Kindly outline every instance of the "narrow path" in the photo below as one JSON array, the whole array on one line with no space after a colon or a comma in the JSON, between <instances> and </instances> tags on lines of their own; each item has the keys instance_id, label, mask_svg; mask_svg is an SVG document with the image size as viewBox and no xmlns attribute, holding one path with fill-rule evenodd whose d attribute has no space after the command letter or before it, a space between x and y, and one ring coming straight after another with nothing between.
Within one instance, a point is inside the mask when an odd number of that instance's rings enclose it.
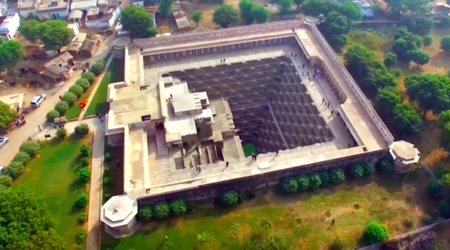
<instances>
[{"instance_id":1,"label":"narrow path","mask_svg":"<svg viewBox=\"0 0 450 250\"><path fill-rule=\"evenodd\" d=\"M96 127L96 128L92 145L91 179L90 183L89 196L89 209L87 225L86 250L96 250L100 249L101 224L100 217L100 211L102 204L102 182L104 167L103 163L105 136L104 137L103 122Z\"/></svg>"},{"instance_id":2,"label":"narrow path","mask_svg":"<svg viewBox=\"0 0 450 250\"><path fill-rule=\"evenodd\" d=\"M103 72L98 76L94 82L94 88L91 93L88 99L88 105L84 108L80 114L78 119L79 121L83 120L86 112L88 108L100 85L103 78L106 73L111 62L113 58L113 56L110 56L106 64Z\"/></svg>"}]
</instances>

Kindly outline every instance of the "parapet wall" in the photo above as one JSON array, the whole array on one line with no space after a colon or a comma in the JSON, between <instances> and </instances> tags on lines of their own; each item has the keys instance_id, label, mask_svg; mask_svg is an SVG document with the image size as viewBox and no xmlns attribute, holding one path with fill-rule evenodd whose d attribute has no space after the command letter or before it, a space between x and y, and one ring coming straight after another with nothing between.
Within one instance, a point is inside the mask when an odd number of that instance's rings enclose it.
<instances>
[{"instance_id":1,"label":"parapet wall","mask_svg":"<svg viewBox=\"0 0 450 250\"><path fill-rule=\"evenodd\" d=\"M339 60L336 54L325 39L321 33L315 25L311 23L306 23L307 26L309 26L314 35L318 38L320 45L324 48L331 58L333 63L339 71L343 76L345 80L352 90L357 98L376 126L380 131L388 145L394 141L394 138L386 126L367 99L353 78Z\"/></svg>"},{"instance_id":2,"label":"parapet wall","mask_svg":"<svg viewBox=\"0 0 450 250\"><path fill-rule=\"evenodd\" d=\"M133 42L136 45L142 48L148 47L153 45L165 45L184 42L191 41L202 41L210 39L225 38L232 36L246 35L258 33L261 33L283 29L288 29L299 28L303 26L304 22L301 18L297 20L294 20L278 22L274 22L262 24L249 25L238 27L217 30L200 32L180 34L168 36L160 37L156 37L148 39L134 39Z\"/></svg>"}]
</instances>

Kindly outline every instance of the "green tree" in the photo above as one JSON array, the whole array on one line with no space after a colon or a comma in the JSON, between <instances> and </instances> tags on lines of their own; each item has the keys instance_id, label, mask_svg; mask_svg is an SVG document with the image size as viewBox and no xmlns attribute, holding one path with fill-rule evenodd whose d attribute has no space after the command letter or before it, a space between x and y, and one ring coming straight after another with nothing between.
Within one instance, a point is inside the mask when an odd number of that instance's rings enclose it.
<instances>
[{"instance_id":1,"label":"green tree","mask_svg":"<svg viewBox=\"0 0 450 250\"><path fill-rule=\"evenodd\" d=\"M28 41L32 43L36 43L39 39L39 34L38 27L40 24L40 22L38 20L34 19L29 19L31 20L27 20L21 21L19 28L20 35L22 36Z\"/></svg>"},{"instance_id":2,"label":"green tree","mask_svg":"<svg viewBox=\"0 0 450 250\"><path fill-rule=\"evenodd\" d=\"M220 198L221 204L228 207L231 206L235 205L239 203L239 194L237 191L231 190L230 191L226 191L222 193Z\"/></svg>"},{"instance_id":3,"label":"green tree","mask_svg":"<svg viewBox=\"0 0 450 250\"><path fill-rule=\"evenodd\" d=\"M191 17L194 22L195 22L197 27L198 27L198 23L203 19L203 12L199 10L195 10L197 11L194 11Z\"/></svg>"},{"instance_id":4,"label":"green tree","mask_svg":"<svg viewBox=\"0 0 450 250\"><path fill-rule=\"evenodd\" d=\"M0 175L0 186L9 187L11 186L13 179L8 175Z\"/></svg>"},{"instance_id":5,"label":"green tree","mask_svg":"<svg viewBox=\"0 0 450 250\"><path fill-rule=\"evenodd\" d=\"M298 191L304 191L309 189L310 188L309 179L307 175L300 175L295 178L298 184Z\"/></svg>"},{"instance_id":6,"label":"green tree","mask_svg":"<svg viewBox=\"0 0 450 250\"><path fill-rule=\"evenodd\" d=\"M290 177L286 177L281 180L281 187L283 191L284 192L288 194L294 193L298 192L299 188L298 186L298 182L294 178Z\"/></svg>"},{"instance_id":7,"label":"green tree","mask_svg":"<svg viewBox=\"0 0 450 250\"><path fill-rule=\"evenodd\" d=\"M95 79L95 74L91 72L88 72L84 73L81 77L81 79L77 80L77 82L82 79L86 79L89 83L92 83Z\"/></svg>"},{"instance_id":8,"label":"green tree","mask_svg":"<svg viewBox=\"0 0 450 250\"><path fill-rule=\"evenodd\" d=\"M55 118L57 118L61 116L59 112L55 110L52 110L48 112L46 116L48 122L54 122Z\"/></svg>"},{"instance_id":9,"label":"green tree","mask_svg":"<svg viewBox=\"0 0 450 250\"><path fill-rule=\"evenodd\" d=\"M433 177L429 179L427 183L427 190L430 195L434 197L441 197L444 188L444 184L442 180Z\"/></svg>"},{"instance_id":10,"label":"green tree","mask_svg":"<svg viewBox=\"0 0 450 250\"><path fill-rule=\"evenodd\" d=\"M68 91L74 94L79 97L80 96L83 94L84 90L84 88L82 86L78 85L74 84L76 85L71 86Z\"/></svg>"},{"instance_id":11,"label":"green tree","mask_svg":"<svg viewBox=\"0 0 450 250\"><path fill-rule=\"evenodd\" d=\"M69 29L66 22L62 20L47 20L47 21L40 23L38 27L39 37L40 41L44 44L45 49L50 50L58 50L62 47L68 45L73 35L72 30Z\"/></svg>"},{"instance_id":12,"label":"green tree","mask_svg":"<svg viewBox=\"0 0 450 250\"><path fill-rule=\"evenodd\" d=\"M0 130L4 130L8 128L10 123L14 120L17 114L16 113L13 109L9 108L11 107L5 103L1 101L0 102Z\"/></svg>"},{"instance_id":13,"label":"green tree","mask_svg":"<svg viewBox=\"0 0 450 250\"><path fill-rule=\"evenodd\" d=\"M240 0L239 3L240 16L244 23L248 24L253 23L252 9L255 7L255 2L254 4L253 0Z\"/></svg>"},{"instance_id":14,"label":"green tree","mask_svg":"<svg viewBox=\"0 0 450 250\"><path fill-rule=\"evenodd\" d=\"M236 9L235 9L230 5L223 4L216 8L216 9L213 14L213 22L222 27L222 28L226 28L233 24L237 23L239 20L239 15Z\"/></svg>"},{"instance_id":15,"label":"green tree","mask_svg":"<svg viewBox=\"0 0 450 250\"><path fill-rule=\"evenodd\" d=\"M430 5L428 0L387 0L388 6L388 10L390 10L393 14L398 16L402 15L411 16L419 16L428 14L430 9Z\"/></svg>"},{"instance_id":16,"label":"green tree","mask_svg":"<svg viewBox=\"0 0 450 250\"><path fill-rule=\"evenodd\" d=\"M13 161L9 163L5 171L5 174L10 176L12 179L16 179L18 177L23 173L24 169L24 164L21 162L17 161Z\"/></svg>"},{"instance_id":17,"label":"green tree","mask_svg":"<svg viewBox=\"0 0 450 250\"><path fill-rule=\"evenodd\" d=\"M153 215L151 207L148 205L141 205L143 206L139 206L138 217L141 221L150 221Z\"/></svg>"},{"instance_id":18,"label":"green tree","mask_svg":"<svg viewBox=\"0 0 450 250\"><path fill-rule=\"evenodd\" d=\"M353 21L359 21L362 19L362 15L360 7L355 3L351 1L347 1L339 5L339 6L337 11L349 19Z\"/></svg>"},{"instance_id":19,"label":"green tree","mask_svg":"<svg viewBox=\"0 0 450 250\"><path fill-rule=\"evenodd\" d=\"M166 202L161 202L157 204L153 207L153 214L155 218L161 219L166 218L169 216L170 212L169 204Z\"/></svg>"},{"instance_id":20,"label":"green tree","mask_svg":"<svg viewBox=\"0 0 450 250\"><path fill-rule=\"evenodd\" d=\"M306 1L304 0L294 0L294 4L296 5L296 9L297 11L300 10L300 6Z\"/></svg>"},{"instance_id":21,"label":"green tree","mask_svg":"<svg viewBox=\"0 0 450 250\"><path fill-rule=\"evenodd\" d=\"M393 121L397 128L399 132L400 132L404 135L416 135L420 133L422 126L422 121L418 113L408 104L402 104L404 103L396 105L394 109L393 116Z\"/></svg>"},{"instance_id":22,"label":"green tree","mask_svg":"<svg viewBox=\"0 0 450 250\"><path fill-rule=\"evenodd\" d=\"M0 44L0 69L6 69L11 67L23 59L24 54L23 49L20 43L16 41L11 40L9 41L5 41L1 43Z\"/></svg>"},{"instance_id":23,"label":"green tree","mask_svg":"<svg viewBox=\"0 0 450 250\"><path fill-rule=\"evenodd\" d=\"M387 53L384 60L384 65L389 68L390 68L396 65L397 61L397 55L391 52Z\"/></svg>"},{"instance_id":24,"label":"green tree","mask_svg":"<svg viewBox=\"0 0 450 250\"><path fill-rule=\"evenodd\" d=\"M74 133L77 135L85 135L89 133L89 128L88 124L84 123L82 123L78 125L74 128Z\"/></svg>"},{"instance_id":25,"label":"green tree","mask_svg":"<svg viewBox=\"0 0 450 250\"><path fill-rule=\"evenodd\" d=\"M79 79L74 83L77 85L81 87L82 87L83 91L89 88L90 85L90 81L86 78L83 77ZM89 72L88 74L91 74L95 78L94 74Z\"/></svg>"},{"instance_id":26,"label":"green tree","mask_svg":"<svg viewBox=\"0 0 450 250\"><path fill-rule=\"evenodd\" d=\"M362 166L358 164L357 164L350 166L350 174L355 178L359 178L363 176L364 174L364 170Z\"/></svg>"},{"instance_id":27,"label":"green tree","mask_svg":"<svg viewBox=\"0 0 450 250\"><path fill-rule=\"evenodd\" d=\"M401 103L401 93L394 87L385 87L387 88L382 88L378 90L378 93L376 98L374 102L374 105L377 111L381 114L386 117L390 117L392 114L394 109L397 104Z\"/></svg>"},{"instance_id":28,"label":"green tree","mask_svg":"<svg viewBox=\"0 0 450 250\"><path fill-rule=\"evenodd\" d=\"M442 17L440 24L445 27L449 27L450 25L450 18L449 16L446 16Z\"/></svg>"},{"instance_id":29,"label":"green tree","mask_svg":"<svg viewBox=\"0 0 450 250\"><path fill-rule=\"evenodd\" d=\"M121 21L123 29L129 31L132 38L146 38L151 36L154 32L155 26L154 28L153 18L151 14L147 12L145 8L139 6L133 5L129 5L124 8L121 14Z\"/></svg>"},{"instance_id":30,"label":"green tree","mask_svg":"<svg viewBox=\"0 0 450 250\"><path fill-rule=\"evenodd\" d=\"M427 14L428 15L418 16L403 16L400 20L399 24L407 27L409 31L415 34L421 35L425 35L430 33L434 23L433 19Z\"/></svg>"},{"instance_id":31,"label":"green tree","mask_svg":"<svg viewBox=\"0 0 450 250\"><path fill-rule=\"evenodd\" d=\"M81 193L77 198L75 202L75 206L81 209L85 208L87 206L88 202L88 195L85 193Z\"/></svg>"},{"instance_id":32,"label":"green tree","mask_svg":"<svg viewBox=\"0 0 450 250\"><path fill-rule=\"evenodd\" d=\"M28 153L20 151L14 156L13 161L16 161L21 162L24 166L30 162L31 158Z\"/></svg>"},{"instance_id":33,"label":"green tree","mask_svg":"<svg viewBox=\"0 0 450 250\"><path fill-rule=\"evenodd\" d=\"M309 181L310 189L313 190L317 189L318 188L322 185L322 181L319 174L318 173L314 173L309 175Z\"/></svg>"},{"instance_id":34,"label":"green tree","mask_svg":"<svg viewBox=\"0 0 450 250\"><path fill-rule=\"evenodd\" d=\"M389 86L396 86L397 80L393 75L389 73L386 67L371 50L364 46L360 44L355 44L348 46L347 51L344 56L346 62L346 66L348 70L359 84L361 84L361 88L366 91L366 94L371 97L375 96L377 92L378 88L381 88Z\"/></svg>"},{"instance_id":35,"label":"green tree","mask_svg":"<svg viewBox=\"0 0 450 250\"><path fill-rule=\"evenodd\" d=\"M442 38L441 37L440 43L441 49L445 52L450 52L450 36L446 36Z\"/></svg>"},{"instance_id":36,"label":"green tree","mask_svg":"<svg viewBox=\"0 0 450 250\"><path fill-rule=\"evenodd\" d=\"M327 40L333 47L338 50L345 46L347 39L347 34L349 33L352 26L352 21L348 18L342 14L336 11L331 11L325 18L325 20L322 26L324 35Z\"/></svg>"},{"instance_id":37,"label":"green tree","mask_svg":"<svg viewBox=\"0 0 450 250\"><path fill-rule=\"evenodd\" d=\"M172 214L176 215L180 215L186 213L187 213L187 206L185 201L181 199L174 199L176 200L172 200L169 204L170 210Z\"/></svg>"},{"instance_id":38,"label":"green tree","mask_svg":"<svg viewBox=\"0 0 450 250\"><path fill-rule=\"evenodd\" d=\"M81 181L85 183L89 182L91 173L90 172L89 168L85 167L78 169L78 176Z\"/></svg>"},{"instance_id":39,"label":"green tree","mask_svg":"<svg viewBox=\"0 0 450 250\"><path fill-rule=\"evenodd\" d=\"M66 92L62 97L62 101L67 103L69 106L74 104L78 99L78 97L77 96L70 92ZM61 116L63 113L60 112ZM59 110L55 108L55 109L59 111Z\"/></svg>"},{"instance_id":40,"label":"green tree","mask_svg":"<svg viewBox=\"0 0 450 250\"><path fill-rule=\"evenodd\" d=\"M98 61L94 63L91 67L91 72L97 76L101 74L103 71L105 67L105 63L101 60L102 61Z\"/></svg>"},{"instance_id":41,"label":"green tree","mask_svg":"<svg viewBox=\"0 0 450 250\"><path fill-rule=\"evenodd\" d=\"M5 249L44 249L61 250L66 249L66 245L56 231L56 224L48 210L46 205L40 196L31 190L24 187L3 189L0 194L0 211L2 211L0 226L1 230L0 245Z\"/></svg>"},{"instance_id":42,"label":"green tree","mask_svg":"<svg viewBox=\"0 0 450 250\"><path fill-rule=\"evenodd\" d=\"M26 153L31 157L35 156L38 152L40 148L40 144L38 142L31 140L23 142L19 149L21 152L25 152Z\"/></svg>"},{"instance_id":43,"label":"green tree","mask_svg":"<svg viewBox=\"0 0 450 250\"><path fill-rule=\"evenodd\" d=\"M379 223L374 221L370 221L364 230L363 235L371 244L380 243L385 241L389 238L389 234L385 225Z\"/></svg>"},{"instance_id":44,"label":"green tree","mask_svg":"<svg viewBox=\"0 0 450 250\"><path fill-rule=\"evenodd\" d=\"M338 1L331 1L311 0L307 0L306 2L302 4L301 8L302 12L306 15L315 16L323 15L326 16L331 12L337 10L339 6L337 2Z\"/></svg>"},{"instance_id":45,"label":"green tree","mask_svg":"<svg viewBox=\"0 0 450 250\"><path fill-rule=\"evenodd\" d=\"M422 37L421 37L417 35L414 36L414 41L417 47L419 48L423 47L423 41Z\"/></svg>"},{"instance_id":46,"label":"green tree","mask_svg":"<svg viewBox=\"0 0 450 250\"><path fill-rule=\"evenodd\" d=\"M251 14L253 18L253 20L257 23L263 23L267 22L270 19L271 15L270 11L264 6L259 4L256 4L253 8Z\"/></svg>"},{"instance_id":47,"label":"green tree","mask_svg":"<svg viewBox=\"0 0 450 250\"><path fill-rule=\"evenodd\" d=\"M428 35L427 35L422 38L423 42L423 45L426 47L430 46L432 44L433 40L432 36Z\"/></svg>"},{"instance_id":48,"label":"green tree","mask_svg":"<svg viewBox=\"0 0 450 250\"><path fill-rule=\"evenodd\" d=\"M55 106L55 110L59 112L61 114L65 114L66 111L70 108L69 104L65 101L59 101Z\"/></svg>"},{"instance_id":49,"label":"green tree","mask_svg":"<svg viewBox=\"0 0 450 250\"><path fill-rule=\"evenodd\" d=\"M408 95L411 99L418 102L420 107L425 111L430 110L437 114L441 112L450 108L450 100L449 93L450 79L445 75L430 74L426 74L416 75L409 75L405 78L404 83L406 87Z\"/></svg>"},{"instance_id":50,"label":"green tree","mask_svg":"<svg viewBox=\"0 0 450 250\"><path fill-rule=\"evenodd\" d=\"M337 184L341 183L345 181L345 175L343 170L339 168L335 168L335 169L330 170L329 175L330 182L333 184Z\"/></svg>"},{"instance_id":51,"label":"green tree","mask_svg":"<svg viewBox=\"0 0 450 250\"><path fill-rule=\"evenodd\" d=\"M294 1L292 0L278 0L279 11L281 14L288 13L291 9L291 8L294 3Z\"/></svg>"},{"instance_id":52,"label":"green tree","mask_svg":"<svg viewBox=\"0 0 450 250\"><path fill-rule=\"evenodd\" d=\"M172 5L174 1L175 0L160 0L158 6L158 13L159 13L164 17L169 17L171 15L172 9Z\"/></svg>"},{"instance_id":53,"label":"green tree","mask_svg":"<svg viewBox=\"0 0 450 250\"><path fill-rule=\"evenodd\" d=\"M417 63L419 65L423 65L429 63L430 60L430 56L429 55L426 51L422 50L414 50L416 51L411 51L409 56L413 62Z\"/></svg>"}]
</instances>

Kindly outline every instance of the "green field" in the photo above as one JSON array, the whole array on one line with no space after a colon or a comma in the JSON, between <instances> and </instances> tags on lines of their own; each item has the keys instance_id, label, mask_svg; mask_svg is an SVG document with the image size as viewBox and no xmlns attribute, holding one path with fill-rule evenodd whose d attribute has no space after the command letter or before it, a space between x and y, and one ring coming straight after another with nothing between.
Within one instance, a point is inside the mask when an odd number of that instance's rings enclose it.
<instances>
[{"instance_id":1,"label":"green field","mask_svg":"<svg viewBox=\"0 0 450 250\"><path fill-rule=\"evenodd\" d=\"M83 100L88 99L92 92L95 87L94 85L91 85L86 92L82 94L82 96L77 100L79 101L75 102L73 106L72 106L66 111L65 116L68 119L74 119L78 117L82 110L79 106L79 103L85 101ZM94 82L95 84L95 81Z\"/></svg>"},{"instance_id":2,"label":"green field","mask_svg":"<svg viewBox=\"0 0 450 250\"><path fill-rule=\"evenodd\" d=\"M119 59L113 59L99 85L97 90L94 94L94 96L88 105L85 116L96 115L94 114L107 111L106 102L108 85L111 83L119 82L124 80L124 61Z\"/></svg>"},{"instance_id":3,"label":"green field","mask_svg":"<svg viewBox=\"0 0 450 250\"><path fill-rule=\"evenodd\" d=\"M279 194L272 189L259 190L255 199L246 201L233 209L223 209L215 208L210 202L199 206L192 212L180 218L175 218L143 224L142 228L132 236L115 241L104 232L102 236L102 249L126 250L133 249L164 249L164 235L167 234L170 242L174 244L172 250L210 249L237 250L241 242L260 235L264 232L260 225L261 220L265 218L272 222L273 226L270 230L280 231L292 245L294 249L328 249L329 245L338 237L344 241L345 249L353 249L361 243L361 235L364 227L369 221L374 219L386 224L392 237L420 227L420 219L423 213L417 197L421 190L414 194L407 191L414 187L420 189L415 184L419 175L411 174L406 177L395 174L376 176L370 179L349 180L345 184L333 187L286 197ZM198 247L197 234L206 233L207 239L203 247ZM403 226L407 218L414 224L410 227ZM332 217L336 217L336 224L330 228L330 223Z\"/></svg>"},{"instance_id":4,"label":"green field","mask_svg":"<svg viewBox=\"0 0 450 250\"><path fill-rule=\"evenodd\" d=\"M71 139L61 142L51 142L43 144L38 156L28 164L25 171L12 185L17 186L22 185L33 189L42 196L49 210L58 224L57 231L63 238L69 247L75 245L75 234L80 227L77 223L77 219L79 212L74 206L77 196L85 190L85 185L77 179L77 157L79 153L79 149L83 143L89 144L89 139Z\"/></svg>"}]
</instances>

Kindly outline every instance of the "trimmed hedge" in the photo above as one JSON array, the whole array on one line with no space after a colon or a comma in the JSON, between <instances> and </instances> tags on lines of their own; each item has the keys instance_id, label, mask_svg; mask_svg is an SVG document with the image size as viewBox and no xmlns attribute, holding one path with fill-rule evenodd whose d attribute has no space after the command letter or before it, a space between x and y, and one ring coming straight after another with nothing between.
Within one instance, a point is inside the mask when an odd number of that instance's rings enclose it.
<instances>
[{"instance_id":1,"label":"trimmed hedge","mask_svg":"<svg viewBox=\"0 0 450 250\"><path fill-rule=\"evenodd\" d=\"M38 142L30 140L31 141L26 141L23 143L22 144L19 149L21 152L25 152L26 153L31 157L35 156L38 152L40 148L40 146Z\"/></svg>"},{"instance_id":2,"label":"trimmed hedge","mask_svg":"<svg viewBox=\"0 0 450 250\"><path fill-rule=\"evenodd\" d=\"M78 99L78 97L74 94L70 92L66 92L62 97L62 100L66 102L70 105L73 105Z\"/></svg>"},{"instance_id":3,"label":"trimmed hedge","mask_svg":"<svg viewBox=\"0 0 450 250\"><path fill-rule=\"evenodd\" d=\"M15 155L15 156L12 161L16 161L22 163L25 167L26 163L27 165L31 159L31 158L28 153L20 151Z\"/></svg>"},{"instance_id":4,"label":"trimmed hedge","mask_svg":"<svg viewBox=\"0 0 450 250\"><path fill-rule=\"evenodd\" d=\"M329 173L329 177L330 183L335 184L339 184L345 181L345 175L343 170L339 168L334 168L336 169L332 169Z\"/></svg>"},{"instance_id":5,"label":"trimmed hedge","mask_svg":"<svg viewBox=\"0 0 450 250\"><path fill-rule=\"evenodd\" d=\"M92 83L95 79L95 74L94 74L91 72L87 72L85 73L80 77L83 79L89 80L87 81L90 83Z\"/></svg>"},{"instance_id":6,"label":"trimmed hedge","mask_svg":"<svg viewBox=\"0 0 450 250\"><path fill-rule=\"evenodd\" d=\"M83 87L79 85L75 84L76 85L71 86L68 91L71 93L72 93L78 97L80 97L84 92L84 87Z\"/></svg>"},{"instance_id":7,"label":"trimmed hedge","mask_svg":"<svg viewBox=\"0 0 450 250\"><path fill-rule=\"evenodd\" d=\"M79 125L75 127L74 132L77 135L85 135L89 133L89 127L86 123L83 123L79 124Z\"/></svg>"},{"instance_id":8,"label":"trimmed hedge","mask_svg":"<svg viewBox=\"0 0 450 250\"><path fill-rule=\"evenodd\" d=\"M52 122L57 118L61 116L59 112L57 110L53 109L54 110L49 111L46 116L48 122Z\"/></svg>"},{"instance_id":9,"label":"trimmed hedge","mask_svg":"<svg viewBox=\"0 0 450 250\"><path fill-rule=\"evenodd\" d=\"M359 178L363 176L364 176L364 169L361 165L357 164L350 166L350 174L353 175L351 176L355 178Z\"/></svg>"},{"instance_id":10,"label":"trimmed hedge","mask_svg":"<svg viewBox=\"0 0 450 250\"><path fill-rule=\"evenodd\" d=\"M98 60L100 61L95 62L92 66L90 70L91 72L97 76L100 75L105 67L105 62L102 60Z\"/></svg>"},{"instance_id":11,"label":"trimmed hedge","mask_svg":"<svg viewBox=\"0 0 450 250\"><path fill-rule=\"evenodd\" d=\"M24 169L24 165L20 162L16 161L11 161L13 162L10 162L5 171L5 174L10 176L13 179L15 179L23 173Z\"/></svg>"},{"instance_id":12,"label":"trimmed hedge","mask_svg":"<svg viewBox=\"0 0 450 250\"><path fill-rule=\"evenodd\" d=\"M65 101L59 101L55 106L55 110L60 114L64 114L70 107L69 103Z\"/></svg>"},{"instance_id":13,"label":"trimmed hedge","mask_svg":"<svg viewBox=\"0 0 450 250\"><path fill-rule=\"evenodd\" d=\"M170 215L170 211L169 204L166 202L161 202L157 204L153 207L153 213L154 217L159 219L166 218Z\"/></svg>"},{"instance_id":14,"label":"trimmed hedge","mask_svg":"<svg viewBox=\"0 0 450 250\"><path fill-rule=\"evenodd\" d=\"M144 206L140 206L138 212L138 219L142 221L150 221L153 216L153 212L150 206L146 205L142 205Z\"/></svg>"},{"instance_id":15,"label":"trimmed hedge","mask_svg":"<svg viewBox=\"0 0 450 250\"><path fill-rule=\"evenodd\" d=\"M237 191L231 190L232 191L227 191L222 193L220 197L221 204L227 207L233 206L239 203L240 199L239 193Z\"/></svg>"},{"instance_id":16,"label":"trimmed hedge","mask_svg":"<svg viewBox=\"0 0 450 250\"><path fill-rule=\"evenodd\" d=\"M77 80L75 84L78 86L82 87L84 91L85 90L88 88L89 88L90 84L90 81L89 80L84 78L81 78ZM92 72L91 74L93 75Z\"/></svg>"},{"instance_id":17,"label":"trimmed hedge","mask_svg":"<svg viewBox=\"0 0 450 250\"><path fill-rule=\"evenodd\" d=\"M373 244L380 243L385 241L389 238L389 234L385 225L382 224L374 221L370 221L364 230L363 235L369 243Z\"/></svg>"},{"instance_id":18,"label":"trimmed hedge","mask_svg":"<svg viewBox=\"0 0 450 250\"><path fill-rule=\"evenodd\" d=\"M170 210L173 215L180 215L186 213L187 213L187 208L186 203L184 200L180 199L175 199L177 200L172 200L169 204Z\"/></svg>"}]
</instances>

